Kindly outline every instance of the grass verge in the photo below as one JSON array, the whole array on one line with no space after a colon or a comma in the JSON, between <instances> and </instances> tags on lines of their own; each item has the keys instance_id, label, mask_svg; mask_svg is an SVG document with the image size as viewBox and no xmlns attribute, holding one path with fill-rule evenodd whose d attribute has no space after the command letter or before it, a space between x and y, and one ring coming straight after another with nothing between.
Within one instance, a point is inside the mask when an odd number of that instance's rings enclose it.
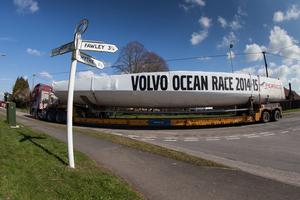
<instances>
[{"instance_id":1,"label":"grass verge","mask_svg":"<svg viewBox=\"0 0 300 200\"><path fill-rule=\"evenodd\" d=\"M230 168L226 166L209 160L208 160L194 156L178 151L173 150L156 145L141 141L139 141L129 138L121 136L110 134L112 133L104 133L99 131L95 131L86 129L84 130L80 128L75 128L76 132L79 132L83 134L88 134L92 136L118 144L146 152L157 154L162 156L171 158L176 160L185 162L199 166L210 167Z\"/></svg>"},{"instance_id":2,"label":"grass verge","mask_svg":"<svg viewBox=\"0 0 300 200\"><path fill-rule=\"evenodd\" d=\"M142 199L142 197L131 189L127 183L112 175L104 169L99 168L94 161L90 160L82 153L75 151L76 161L76 169L70 169L67 165L67 148L65 144L47 135L35 132L27 128L12 129L4 122L3 117L0 117L0 199L86 199L105 199L103 200L128 199L133 200Z\"/></svg>"},{"instance_id":3,"label":"grass verge","mask_svg":"<svg viewBox=\"0 0 300 200\"><path fill-rule=\"evenodd\" d=\"M283 113L286 114L287 113L300 112L300 108L296 109L292 109L284 110Z\"/></svg>"}]
</instances>

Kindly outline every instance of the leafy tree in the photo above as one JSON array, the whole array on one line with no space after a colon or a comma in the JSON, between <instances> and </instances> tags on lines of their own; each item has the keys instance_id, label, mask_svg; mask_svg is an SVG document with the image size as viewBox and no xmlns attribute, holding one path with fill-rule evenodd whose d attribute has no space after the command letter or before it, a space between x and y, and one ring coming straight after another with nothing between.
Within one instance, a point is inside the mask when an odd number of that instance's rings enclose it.
<instances>
[{"instance_id":1,"label":"leafy tree","mask_svg":"<svg viewBox=\"0 0 300 200\"><path fill-rule=\"evenodd\" d=\"M16 80L16 81L13 88L12 99L16 104L17 107L21 107L23 108L27 106L29 102L30 94L29 84L27 78L26 80L22 77L18 77Z\"/></svg>"},{"instance_id":2,"label":"leafy tree","mask_svg":"<svg viewBox=\"0 0 300 200\"><path fill-rule=\"evenodd\" d=\"M134 42L129 42L126 46L122 48L120 54L114 67L116 70L122 73L131 73L150 72L167 71L169 70L167 65L163 58L162 58L155 53L154 52L150 52L140 43L136 41L132 41Z\"/></svg>"}]
</instances>

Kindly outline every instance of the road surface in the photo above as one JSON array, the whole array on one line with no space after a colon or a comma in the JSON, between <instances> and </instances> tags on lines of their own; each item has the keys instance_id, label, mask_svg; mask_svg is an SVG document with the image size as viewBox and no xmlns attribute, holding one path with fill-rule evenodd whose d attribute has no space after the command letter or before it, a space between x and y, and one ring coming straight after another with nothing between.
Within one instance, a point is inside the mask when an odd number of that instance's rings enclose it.
<instances>
[{"instance_id":1,"label":"road surface","mask_svg":"<svg viewBox=\"0 0 300 200\"><path fill-rule=\"evenodd\" d=\"M238 169L261 176L270 178L295 185L300 186L300 112L296 112L285 115L280 121L263 124L262 123L229 127L213 128L160 130L158 129L149 130L113 129L97 128L96 130L116 133L122 135L135 139L140 140L181 151L198 156L213 160Z\"/></svg>"}]
</instances>

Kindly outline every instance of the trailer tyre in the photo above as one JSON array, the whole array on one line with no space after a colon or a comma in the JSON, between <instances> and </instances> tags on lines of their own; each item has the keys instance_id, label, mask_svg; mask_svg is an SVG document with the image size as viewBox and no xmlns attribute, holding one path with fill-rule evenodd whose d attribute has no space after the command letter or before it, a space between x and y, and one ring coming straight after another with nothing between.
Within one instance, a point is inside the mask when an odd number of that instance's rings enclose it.
<instances>
[{"instance_id":1,"label":"trailer tyre","mask_svg":"<svg viewBox=\"0 0 300 200\"><path fill-rule=\"evenodd\" d=\"M271 117L269 112L267 111L263 111L262 116L261 122L262 121L264 123L265 123L269 122Z\"/></svg>"},{"instance_id":2,"label":"trailer tyre","mask_svg":"<svg viewBox=\"0 0 300 200\"><path fill-rule=\"evenodd\" d=\"M281 116L280 115L280 111L279 110L275 110L273 114L272 119L274 121L278 121L279 120Z\"/></svg>"}]
</instances>

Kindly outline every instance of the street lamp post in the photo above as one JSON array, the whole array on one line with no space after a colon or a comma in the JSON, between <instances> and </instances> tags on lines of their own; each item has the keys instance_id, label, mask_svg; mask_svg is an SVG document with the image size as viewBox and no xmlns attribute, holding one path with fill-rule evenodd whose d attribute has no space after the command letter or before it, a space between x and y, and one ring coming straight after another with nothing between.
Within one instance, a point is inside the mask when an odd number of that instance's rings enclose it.
<instances>
[{"instance_id":1,"label":"street lamp post","mask_svg":"<svg viewBox=\"0 0 300 200\"><path fill-rule=\"evenodd\" d=\"M232 55L231 49L233 48L233 44L231 43L229 47L229 53L231 66L232 72L233 74L233 68Z\"/></svg>"}]
</instances>

